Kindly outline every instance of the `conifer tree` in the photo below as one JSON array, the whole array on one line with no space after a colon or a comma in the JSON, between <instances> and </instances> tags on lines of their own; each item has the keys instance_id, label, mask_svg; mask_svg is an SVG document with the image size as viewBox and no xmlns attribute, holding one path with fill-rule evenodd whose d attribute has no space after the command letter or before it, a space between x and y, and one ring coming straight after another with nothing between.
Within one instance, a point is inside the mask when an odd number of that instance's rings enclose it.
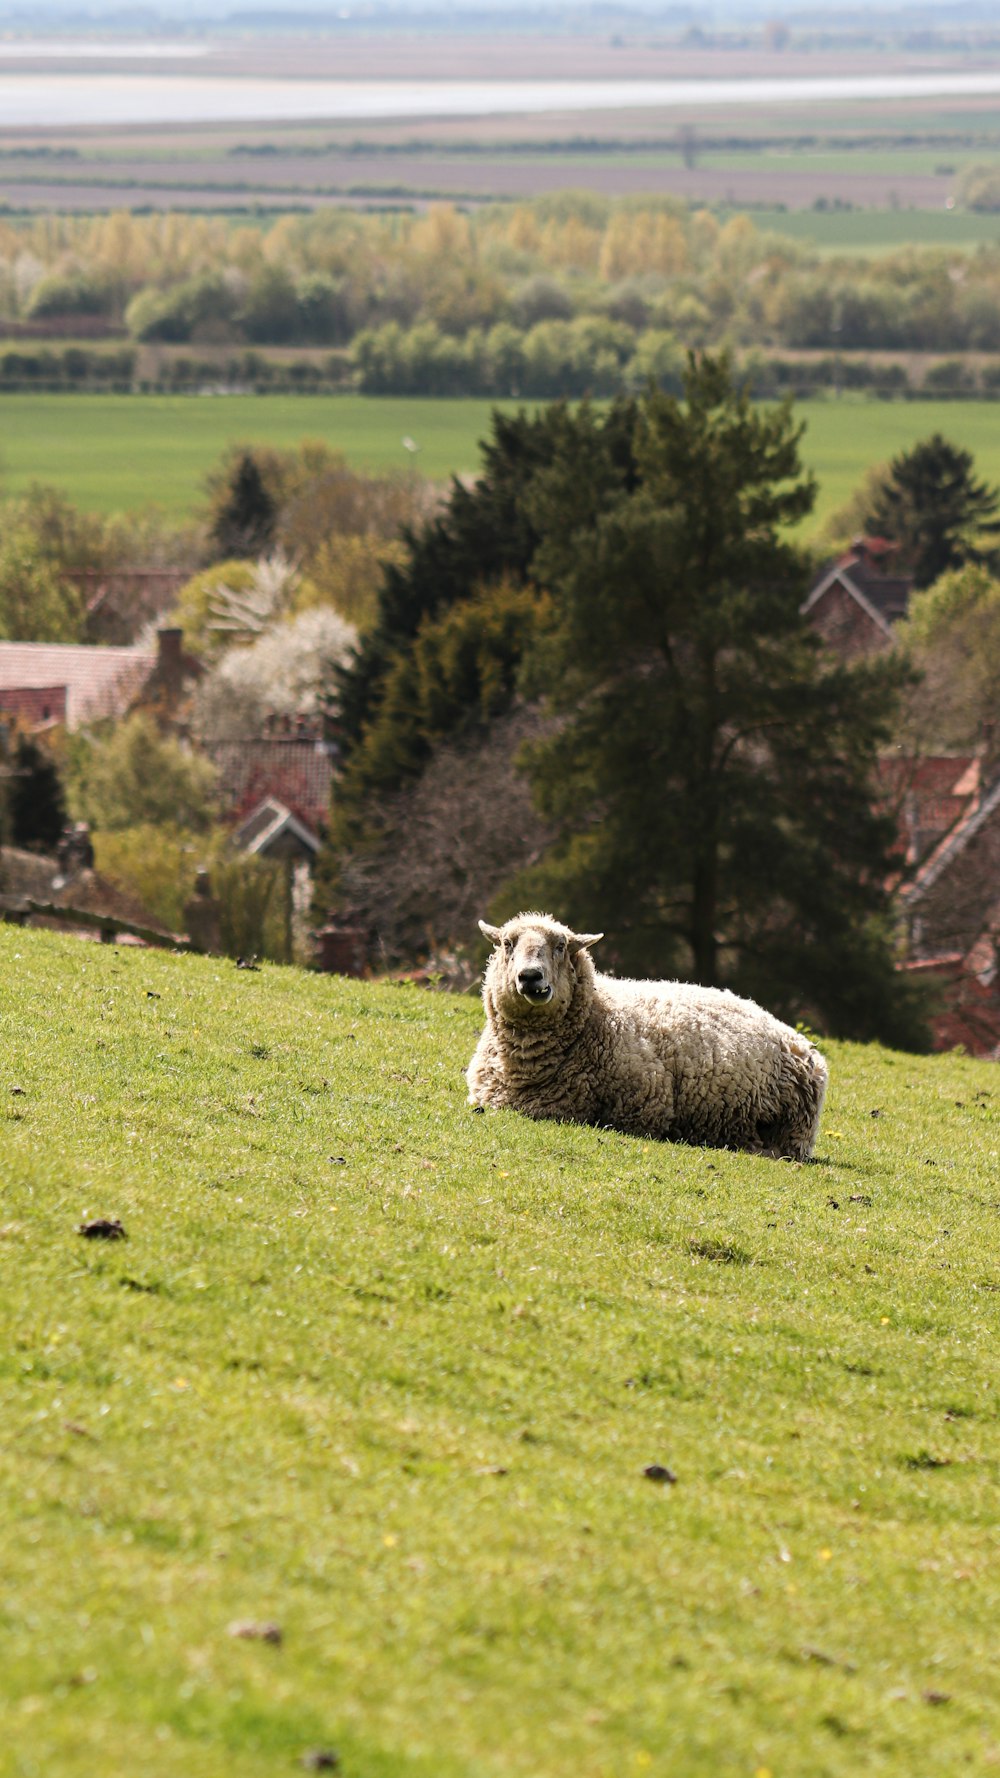
<instances>
[{"instance_id":1,"label":"conifer tree","mask_svg":"<svg viewBox=\"0 0 1000 1778\"><path fill-rule=\"evenodd\" d=\"M525 582L539 541L525 498L534 476L557 455L575 420L560 404L535 413L492 414L492 437L482 445L483 470L471 488L455 479L444 512L420 530L403 532L409 555L405 565L390 565L384 573L376 622L365 636L353 663L339 675L338 693L342 747L349 757L377 717L388 679L400 654L409 648L422 625L491 584ZM628 459L634 422L633 403L624 400L612 406L602 428L608 451Z\"/></svg>"},{"instance_id":2,"label":"conifer tree","mask_svg":"<svg viewBox=\"0 0 1000 1778\"><path fill-rule=\"evenodd\" d=\"M1000 492L975 477L972 453L955 446L938 433L895 457L866 514L866 530L897 541L919 589L932 585L941 575L968 562L983 562L995 555L1000 525Z\"/></svg>"},{"instance_id":3,"label":"conifer tree","mask_svg":"<svg viewBox=\"0 0 1000 1778\"><path fill-rule=\"evenodd\" d=\"M246 449L235 459L224 486L220 490L212 517L210 539L216 556L221 559L254 557L267 551L273 544L278 513L276 500L252 451Z\"/></svg>"},{"instance_id":4,"label":"conifer tree","mask_svg":"<svg viewBox=\"0 0 1000 1778\"><path fill-rule=\"evenodd\" d=\"M645 974L675 974L749 993L785 1016L805 1016L835 1032L920 1044L922 1025L895 967L886 929L892 824L872 811L873 767L905 669L892 659L849 669L829 663L800 614L806 572L787 533L813 506L814 486L801 470L791 409L757 410L734 384L726 358L689 358L683 402L653 390L642 401L633 438L637 479L629 486L591 414L567 435L565 451L535 481L528 508L541 544L534 570L552 596L557 620L535 663L534 682L560 720L558 730L533 748L530 771L539 807L561 835L554 850L505 900L542 899L579 929L605 929L618 966Z\"/></svg>"}]
</instances>

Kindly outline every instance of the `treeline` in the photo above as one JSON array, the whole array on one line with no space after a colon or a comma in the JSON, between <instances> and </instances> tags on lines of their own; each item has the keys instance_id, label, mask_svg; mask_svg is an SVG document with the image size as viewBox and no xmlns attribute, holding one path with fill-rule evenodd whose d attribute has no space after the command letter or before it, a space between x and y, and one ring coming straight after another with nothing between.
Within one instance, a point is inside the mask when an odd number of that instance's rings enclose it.
<instances>
[{"instance_id":1,"label":"treeline","mask_svg":"<svg viewBox=\"0 0 1000 1778\"><path fill-rule=\"evenodd\" d=\"M52 392L92 391L162 393L203 391L320 394L354 388L373 395L478 396L501 399L599 398L639 391L652 382L673 393L679 391L686 357L675 336L662 330L637 331L594 316L570 322L546 322L524 331L502 323L489 331L475 329L459 340L427 322L406 330L394 323L361 333L351 347L316 357L275 358L253 349L227 355L174 352L144 361L134 347L98 350L78 345L0 351L0 390ZM1000 360L973 367L959 358L937 361L915 375L902 363L829 354L789 358L754 350L739 356L738 371L753 396L760 399L860 391L882 398L996 399L1000 394Z\"/></svg>"},{"instance_id":2,"label":"treeline","mask_svg":"<svg viewBox=\"0 0 1000 1778\"><path fill-rule=\"evenodd\" d=\"M251 351L222 357L180 354L163 359L141 374L138 354L134 347L102 352L78 345L56 350L49 348L0 350L0 388L8 390L66 391L103 389L114 392L177 392L212 388L259 393L312 393L341 389L352 380L351 363L344 354L330 354L319 362L306 359L279 360Z\"/></svg>"},{"instance_id":3,"label":"treeline","mask_svg":"<svg viewBox=\"0 0 1000 1778\"><path fill-rule=\"evenodd\" d=\"M466 214L445 203L424 213L365 214L335 207L258 223L184 214L37 217L0 222L0 318L19 322L100 319L128 330L135 341L200 346L304 344L342 348L394 325L405 334L426 323L451 342L488 337L503 325L527 336L544 323L631 328L633 335L669 335L684 348L724 343L740 349L1000 351L1000 249L907 248L877 256L821 256L812 246L760 229L744 214L723 221L672 199L611 199L569 192ZM622 356L613 335L603 335L601 347Z\"/></svg>"},{"instance_id":4,"label":"treeline","mask_svg":"<svg viewBox=\"0 0 1000 1778\"><path fill-rule=\"evenodd\" d=\"M458 340L426 322L406 331L394 323L359 335L351 350L358 388L370 394L456 395L471 394L500 398L608 397L641 390L651 382L674 394L680 391L687 356L675 335L658 329L639 332L624 325L586 316L572 322L545 322L523 332L502 323L489 331L473 330ZM741 357L738 372L755 398L857 390L883 397L996 398L1000 393L1000 360L973 369L960 359L940 360L914 379L905 365L867 358L847 359L837 354L792 359L750 351Z\"/></svg>"}]
</instances>

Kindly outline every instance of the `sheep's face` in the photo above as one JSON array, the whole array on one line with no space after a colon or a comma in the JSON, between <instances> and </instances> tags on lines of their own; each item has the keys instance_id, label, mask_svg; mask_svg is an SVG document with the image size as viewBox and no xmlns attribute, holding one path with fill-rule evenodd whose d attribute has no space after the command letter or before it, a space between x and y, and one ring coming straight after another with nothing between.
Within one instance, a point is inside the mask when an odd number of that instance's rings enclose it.
<instances>
[{"instance_id":1,"label":"sheep's face","mask_svg":"<svg viewBox=\"0 0 1000 1778\"><path fill-rule=\"evenodd\" d=\"M499 1013L512 1022L521 1023L559 1015L569 1005L578 978L577 962L582 952L599 940L600 934L577 934L545 915L520 915L499 929L480 922L481 930L496 946L487 970L487 988Z\"/></svg>"}]
</instances>

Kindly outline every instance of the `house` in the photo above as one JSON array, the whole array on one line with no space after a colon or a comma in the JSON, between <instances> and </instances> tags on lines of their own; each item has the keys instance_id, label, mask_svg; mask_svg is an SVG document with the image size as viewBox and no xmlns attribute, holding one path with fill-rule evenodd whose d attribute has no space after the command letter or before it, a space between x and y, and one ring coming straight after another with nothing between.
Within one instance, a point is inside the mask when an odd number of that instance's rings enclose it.
<instances>
[{"instance_id":1,"label":"house","mask_svg":"<svg viewBox=\"0 0 1000 1778\"><path fill-rule=\"evenodd\" d=\"M907 927L911 957L918 960L941 958L957 952L965 957L989 927L1000 889L1000 777L973 799L965 813L929 852L910 881L900 889L900 902Z\"/></svg>"},{"instance_id":2,"label":"house","mask_svg":"<svg viewBox=\"0 0 1000 1778\"><path fill-rule=\"evenodd\" d=\"M239 821L244 821L268 798L283 806L303 826L315 833L325 828L328 817L336 745L325 737L322 718L302 716L271 719L265 735L206 744L203 750L217 767L217 793L223 808Z\"/></svg>"},{"instance_id":3,"label":"house","mask_svg":"<svg viewBox=\"0 0 1000 1778\"><path fill-rule=\"evenodd\" d=\"M895 754L881 757L878 762L879 795L876 803L880 811L893 814L899 833L898 848L901 866L910 869L920 864L960 820L974 812L981 794L982 760L978 754L918 756Z\"/></svg>"},{"instance_id":4,"label":"house","mask_svg":"<svg viewBox=\"0 0 1000 1778\"><path fill-rule=\"evenodd\" d=\"M997 940L1000 935L1000 903L995 903L982 932L966 953L959 950L928 958L911 960L903 966L906 973L933 980L940 990L941 1005L931 1018L932 1046L935 1051L951 1050L960 1046L969 1054L982 1059L1000 1060L1000 972L998 968Z\"/></svg>"},{"instance_id":5,"label":"house","mask_svg":"<svg viewBox=\"0 0 1000 1778\"><path fill-rule=\"evenodd\" d=\"M133 895L99 875L90 863L67 864L65 852L57 859L11 847L0 847L0 918L15 918L22 924L58 930L91 940L113 935L117 944L175 943L177 938Z\"/></svg>"},{"instance_id":6,"label":"house","mask_svg":"<svg viewBox=\"0 0 1000 1778\"><path fill-rule=\"evenodd\" d=\"M907 613L913 586L912 576L893 569L898 544L878 537L858 537L847 552L823 569L800 608L827 645L847 662L894 646L894 628Z\"/></svg>"},{"instance_id":7,"label":"house","mask_svg":"<svg viewBox=\"0 0 1000 1778\"><path fill-rule=\"evenodd\" d=\"M140 567L109 570L76 570L69 575L82 594L85 610L85 634L88 642L104 645L129 645L139 633L153 625L159 625L176 603L178 594L190 575L190 569L183 567L154 568Z\"/></svg>"},{"instance_id":8,"label":"house","mask_svg":"<svg viewBox=\"0 0 1000 1778\"><path fill-rule=\"evenodd\" d=\"M0 642L0 714L8 714L34 728L58 721L71 732L105 719L119 720L137 710L146 709L163 725L179 726L187 690L203 671L201 664L183 650L181 630L166 627L157 632L157 648L107 647L87 644Z\"/></svg>"}]
</instances>

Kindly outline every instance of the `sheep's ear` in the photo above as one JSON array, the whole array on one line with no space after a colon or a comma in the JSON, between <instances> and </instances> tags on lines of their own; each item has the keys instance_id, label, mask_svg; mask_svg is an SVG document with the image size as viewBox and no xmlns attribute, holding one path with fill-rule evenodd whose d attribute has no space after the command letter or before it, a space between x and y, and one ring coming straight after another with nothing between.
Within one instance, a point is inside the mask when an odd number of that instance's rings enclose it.
<instances>
[{"instance_id":1,"label":"sheep's ear","mask_svg":"<svg viewBox=\"0 0 1000 1778\"><path fill-rule=\"evenodd\" d=\"M604 933L594 934L572 934L568 940L570 955L575 956L585 949L589 949L603 939Z\"/></svg>"},{"instance_id":2,"label":"sheep's ear","mask_svg":"<svg viewBox=\"0 0 1000 1778\"><path fill-rule=\"evenodd\" d=\"M501 932L499 928L489 925L481 920L478 923L481 931L488 940L496 946L501 942Z\"/></svg>"}]
</instances>

